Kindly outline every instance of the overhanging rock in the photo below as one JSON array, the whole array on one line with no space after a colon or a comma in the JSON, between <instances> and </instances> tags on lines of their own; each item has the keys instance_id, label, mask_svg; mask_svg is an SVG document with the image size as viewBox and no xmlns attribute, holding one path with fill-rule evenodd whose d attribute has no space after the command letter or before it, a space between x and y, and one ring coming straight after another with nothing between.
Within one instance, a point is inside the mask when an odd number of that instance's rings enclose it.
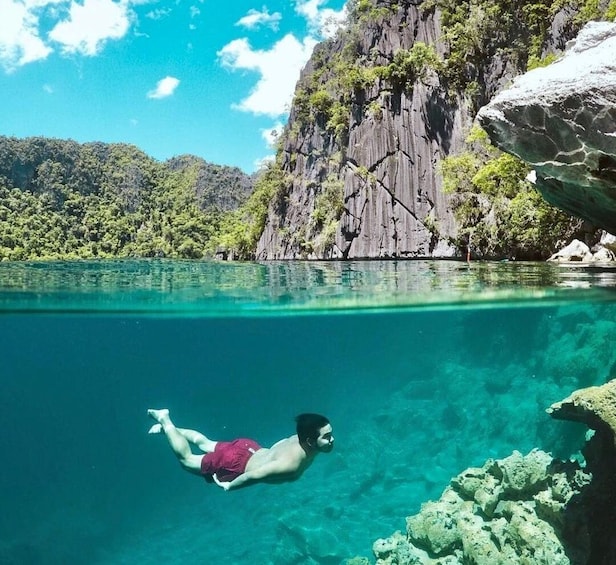
<instances>
[{"instance_id":1,"label":"overhanging rock","mask_svg":"<svg viewBox=\"0 0 616 565\"><path fill-rule=\"evenodd\" d=\"M517 78L511 87L498 95L478 113L479 120L494 144L503 150L519 157L533 166L536 172L536 186L549 202L562 209L612 233L616 233L616 23L592 22L585 26L575 41L571 43L562 59L547 67L535 69Z\"/></svg>"}]
</instances>

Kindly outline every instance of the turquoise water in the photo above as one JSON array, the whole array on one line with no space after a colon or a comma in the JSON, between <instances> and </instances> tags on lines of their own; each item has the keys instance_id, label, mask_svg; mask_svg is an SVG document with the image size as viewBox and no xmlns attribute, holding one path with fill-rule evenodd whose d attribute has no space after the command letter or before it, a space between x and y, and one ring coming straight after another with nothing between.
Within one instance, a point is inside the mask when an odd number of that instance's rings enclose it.
<instances>
[{"instance_id":1,"label":"turquoise water","mask_svg":"<svg viewBox=\"0 0 616 565\"><path fill-rule=\"evenodd\" d=\"M421 502L438 497L452 476L487 459L539 447L566 458L582 445L584 427L551 420L544 409L577 388L616 378L616 299L613 270L525 263L389 262L228 264L191 262L135 261L102 263L0 264L0 410L2 469L0 476L0 563L26 564L340 564L357 554L372 558L371 543L405 527L405 516L418 512ZM147 435L149 407L168 407L178 426L199 429L215 440L248 435L266 446L293 432L293 417L304 410L325 413L334 425L335 452L321 455L298 482L279 486L258 485L228 494L181 470L162 437Z\"/></svg>"}]
</instances>

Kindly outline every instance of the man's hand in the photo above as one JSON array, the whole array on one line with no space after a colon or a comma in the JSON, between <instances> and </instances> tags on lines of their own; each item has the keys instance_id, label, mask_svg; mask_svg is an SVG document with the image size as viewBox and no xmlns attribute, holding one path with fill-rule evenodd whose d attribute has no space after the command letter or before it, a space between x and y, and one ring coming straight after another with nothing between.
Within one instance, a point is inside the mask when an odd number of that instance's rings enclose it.
<instances>
[{"instance_id":1,"label":"man's hand","mask_svg":"<svg viewBox=\"0 0 616 565\"><path fill-rule=\"evenodd\" d=\"M222 490L228 491L230 487L230 482L220 482L216 474L212 474L213 478L216 484L222 488L224 489Z\"/></svg>"}]
</instances>

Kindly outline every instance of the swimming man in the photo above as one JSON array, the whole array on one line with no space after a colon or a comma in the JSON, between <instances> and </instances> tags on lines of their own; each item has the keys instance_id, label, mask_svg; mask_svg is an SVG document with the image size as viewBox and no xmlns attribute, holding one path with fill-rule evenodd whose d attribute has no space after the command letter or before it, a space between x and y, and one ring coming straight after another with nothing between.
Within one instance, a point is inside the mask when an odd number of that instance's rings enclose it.
<instances>
[{"instance_id":1,"label":"swimming man","mask_svg":"<svg viewBox=\"0 0 616 565\"><path fill-rule=\"evenodd\" d=\"M212 441L198 431L178 428L172 423L167 409L150 409L147 414L158 422L150 428L149 433L164 433L173 451L184 469L192 473L203 476L207 481L213 481L225 490L236 489L258 482L277 483L293 481L299 478L312 463L317 454L321 452L327 453L332 451L334 442L331 425L326 417L316 414L301 414L296 417L296 428L297 434L281 440L269 448L263 448L253 440L241 438L230 442ZM196 446L206 454L195 454L191 451L190 443Z\"/></svg>"}]
</instances>

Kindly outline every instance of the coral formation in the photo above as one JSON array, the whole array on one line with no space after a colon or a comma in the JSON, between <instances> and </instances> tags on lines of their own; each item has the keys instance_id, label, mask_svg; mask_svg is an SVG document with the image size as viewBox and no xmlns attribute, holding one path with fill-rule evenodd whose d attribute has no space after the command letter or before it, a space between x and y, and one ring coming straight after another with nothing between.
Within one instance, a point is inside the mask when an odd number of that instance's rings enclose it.
<instances>
[{"instance_id":1,"label":"coral formation","mask_svg":"<svg viewBox=\"0 0 616 565\"><path fill-rule=\"evenodd\" d=\"M612 438L616 438L616 378L601 386L595 386L577 390L565 399L552 405L547 411L555 418L583 422L591 429L603 431L606 435L612 434Z\"/></svg>"}]
</instances>

